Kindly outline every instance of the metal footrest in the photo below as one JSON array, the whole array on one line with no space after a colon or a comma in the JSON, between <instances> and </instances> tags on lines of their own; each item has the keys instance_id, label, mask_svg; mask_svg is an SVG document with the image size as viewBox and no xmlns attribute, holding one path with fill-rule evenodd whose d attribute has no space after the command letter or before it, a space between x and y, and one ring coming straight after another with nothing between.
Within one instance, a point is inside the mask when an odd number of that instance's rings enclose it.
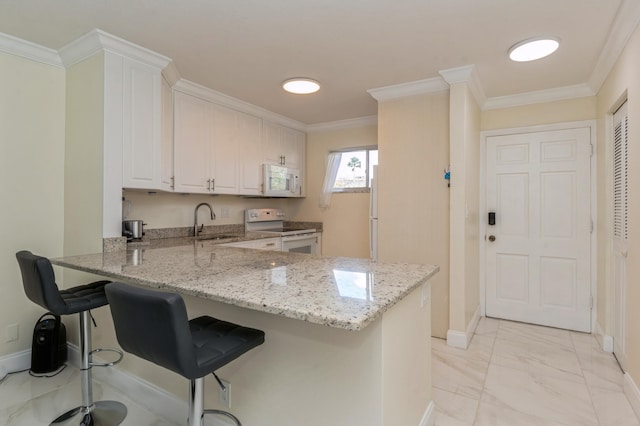
<instances>
[{"instance_id":1,"label":"metal footrest","mask_svg":"<svg viewBox=\"0 0 640 426\"><path fill-rule=\"evenodd\" d=\"M225 411L212 409L205 409L203 414L208 414L223 415L231 419L235 422L237 426L242 426L241 422L240 421L237 417L230 413Z\"/></svg>"},{"instance_id":2,"label":"metal footrest","mask_svg":"<svg viewBox=\"0 0 640 426\"><path fill-rule=\"evenodd\" d=\"M90 357L95 353L104 352L111 352L116 353L119 355L118 359L112 362L102 363L89 362L89 365L93 367L108 367L113 366L119 363L123 358L123 353L121 350L109 348L100 348L93 350L89 353Z\"/></svg>"}]
</instances>

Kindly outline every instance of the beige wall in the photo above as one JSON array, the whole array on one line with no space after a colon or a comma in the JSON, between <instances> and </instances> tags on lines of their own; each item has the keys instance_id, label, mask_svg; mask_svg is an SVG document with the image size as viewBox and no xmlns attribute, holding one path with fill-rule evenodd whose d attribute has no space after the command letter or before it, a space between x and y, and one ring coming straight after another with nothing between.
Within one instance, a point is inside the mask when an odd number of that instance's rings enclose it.
<instances>
[{"instance_id":1,"label":"beige wall","mask_svg":"<svg viewBox=\"0 0 640 426\"><path fill-rule=\"evenodd\" d=\"M64 145L65 119L64 95L65 87L65 70L6 54L0 52L0 179L3 183L0 190L1 207L0 220L0 267L2 295L0 299L0 357L31 348L32 330L38 317L45 311L27 299L22 288L22 282L15 256L16 251L26 249L45 256L61 256L63 248ZM5 342L5 328L12 324L18 324L19 336L17 341Z\"/></svg>"},{"instance_id":2,"label":"beige wall","mask_svg":"<svg viewBox=\"0 0 640 426\"><path fill-rule=\"evenodd\" d=\"M480 122L481 110L467 85L464 92L465 98L464 110L465 120L464 134L465 152L465 189L465 252L465 308L464 312L465 324L468 326L479 309L479 275L480 271L479 236L479 200L480 149Z\"/></svg>"},{"instance_id":3,"label":"beige wall","mask_svg":"<svg viewBox=\"0 0 640 426\"><path fill-rule=\"evenodd\" d=\"M481 130L490 130L512 128L586 120L595 119L596 98L594 96L553 102L549 102L515 107L482 111L481 115L480 124Z\"/></svg>"},{"instance_id":4,"label":"beige wall","mask_svg":"<svg viewBox=\"0 0 640 426\"><path fill-rule=\"evenodd\" d=\"M479 249L478 230L480 142L480 110L467 84L463 82L450 85L450 142L451 174L450 231L450 297L449 330L464 333L467 329L479 307Z\"/></svg>"},{"instance_id":5,"label":"beige wall","mask_svg":"<svg viewBox=\"0 0 640 426\"><path fill-rule=\"evenodd\" d=\"M327 165L327 157L330 151L353 147L363 147L377 145L377 125L371 125L360 127L311 133L307 134L307 197L296 205L293 209L294 217L301 220L322 221L324 230L322 240L323 255L369 258L369 193L336 193L332 195L330 207L325 209L320 208L320 198Z\"/></svg>"},{"instance_id":6,"label":"beige wall","mask_svg":"<svg viewBox=\"0 0 640 426\"><path fill-rule=\"evenodd\" d=\"M379 180L379 260L435 264L440 266L440 272L431 279L432 289L432 335L445 338L449 325L449 190L443 176L444 169L449 163L449 90L379 103L378 114Z\"/></svg>"},{"instance_id":7,"label":"beige wall","mask_svg":"<svg viewBox=\"0 0 640 426\"><path fill-rule=\"evenodd\" d=\"M629 120L628 173L629 184L628 201L628 215L629 219L628 238L626 319L627 371L636 384L640 384L640 312L638 308L640 301L640 287L636 284L640 278L640 232L636 222L640 215L640 188L637 184L640 180L640 167L636 167L640 159L640 134L638 124L640 120L640 45L640 30L636 30L597 95L598 145L599 161L598 190L599 243L598 258L599 273L598 278L599 285L598 296L598 321L606 334L613 334L612 310L613 304L612 269L609 262L610 238L609 225L611 218L608 195L611 179L605 171L610 171L611 153L611 138L608 134L610 115L625 97L628 99L628 116Z\"/></svg>"}]
</instances>

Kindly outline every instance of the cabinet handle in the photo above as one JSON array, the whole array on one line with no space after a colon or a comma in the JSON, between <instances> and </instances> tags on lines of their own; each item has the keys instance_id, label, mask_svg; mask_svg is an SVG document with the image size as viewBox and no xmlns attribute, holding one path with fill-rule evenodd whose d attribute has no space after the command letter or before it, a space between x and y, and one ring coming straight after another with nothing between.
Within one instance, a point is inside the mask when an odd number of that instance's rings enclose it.
<instances>
[{"instance_id":1,"label":"cabinet handle","mask_svg":"<svg viewBox=\"0 0 640 426\"><path fill-rule=\"evenodd\" d=\"M209 192L211 187L210 180L211 179L207 179L207 189Z\"/></svg>"},{"instance_id":2,"label":"cabinet handle","mask_svg":"<svg viewBox=\"0 0 640 426\"><path fill-rule=\"evenodd\" d=\"M170 187L171 189L175 189L175 177L173 176L170 178L171 182Z\"/></svg>"},{"instance_id":3,"label":"cabinet handle","mask_svg":"<svg viewBox=\"0 0 640 426\"><path fill-rule=\"evenodd\" d=\"M211 190L212 192L215 191L215 179L211 179Z\"/></svg>"},{"instance_id":4,"label":"cabinet handle","mask_svg":"<svg viewBox=\"0 0 640 426\"><path fill-rule=\"evenodd\" d=\"M275 243L270 243L266 244L267 247L271 246L275 246Z\"/></svg>"}]
</instances>

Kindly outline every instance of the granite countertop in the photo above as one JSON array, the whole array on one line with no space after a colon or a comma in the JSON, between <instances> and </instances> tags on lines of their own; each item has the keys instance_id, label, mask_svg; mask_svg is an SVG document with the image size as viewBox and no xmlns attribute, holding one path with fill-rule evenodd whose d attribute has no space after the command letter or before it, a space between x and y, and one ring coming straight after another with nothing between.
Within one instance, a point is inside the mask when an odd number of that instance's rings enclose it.
<instances>
[{"instance_id":1,"label":"granite countertop","mask_svg":"<svg viewBox=\"0 0 640 426\"><path fill-rule=\"evenodd\" d=\"M431 265L373 262L367 259L335 257L317 257L304 254L225 247L208 240L194 242L192 237L190 242L171 247L141 247L132 249L51 259L53 264L105 276L112 279L180 293L323 325L350 330L361 330L413 290L424 283L438 271L439 267Z\"/></svg>"}]
</instances>

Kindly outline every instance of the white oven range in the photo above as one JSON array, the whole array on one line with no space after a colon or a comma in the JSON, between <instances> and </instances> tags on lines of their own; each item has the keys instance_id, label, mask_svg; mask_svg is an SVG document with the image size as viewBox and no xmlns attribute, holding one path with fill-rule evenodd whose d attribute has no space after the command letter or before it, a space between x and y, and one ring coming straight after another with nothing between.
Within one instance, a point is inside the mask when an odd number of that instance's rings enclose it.
<instances>
[{"instance_id":1,"label":"white oven range","mask_svg":"<svg viewBox=\"0 0 640 426\"><path fill-rule=\"evenodd\" d=\"M245 210L245 232L258 232L262 234L272 234L281 237L282 251L320 255L321 250L320 235L314 228L289 228L284 226L285 214L281 209L264 208L262 209L249 209Z\"/></svg>"}]
</instances>

